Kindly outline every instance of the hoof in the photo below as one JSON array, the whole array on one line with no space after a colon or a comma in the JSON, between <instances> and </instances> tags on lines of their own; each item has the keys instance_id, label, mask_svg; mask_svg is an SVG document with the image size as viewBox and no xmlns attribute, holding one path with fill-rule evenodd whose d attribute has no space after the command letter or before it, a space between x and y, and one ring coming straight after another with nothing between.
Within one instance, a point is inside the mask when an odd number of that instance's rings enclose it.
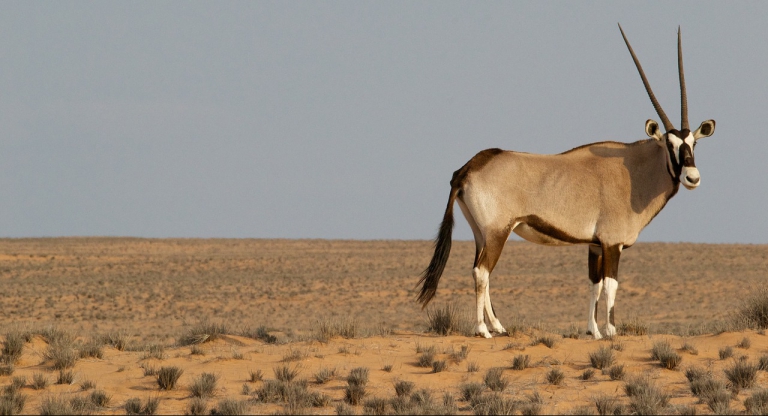
<instances>
[{"instance_id":1,"label":"hoof","mask_svg":"<svg viewBox=\"0 0 768 416\"><path fill-rule=\"evenodd\" d=\"M595 340L599 340L603 338L599 331L595 331L595 333L592 333L592 331L588 331L587 330L586 335L591 335L593 336Z\"/></svg>"},{"instance_id":2,"label":"hoof","mask_svg":"<svg viewBox=\"0 0 768 416\"><path fill-rule=\"evenodd\" d=\"M492 338L492 336L489 332L485 331L487 332L477 332L476 331L475 336L481 336L488 339L488 338Z\"/></svg>"}]
</instances>

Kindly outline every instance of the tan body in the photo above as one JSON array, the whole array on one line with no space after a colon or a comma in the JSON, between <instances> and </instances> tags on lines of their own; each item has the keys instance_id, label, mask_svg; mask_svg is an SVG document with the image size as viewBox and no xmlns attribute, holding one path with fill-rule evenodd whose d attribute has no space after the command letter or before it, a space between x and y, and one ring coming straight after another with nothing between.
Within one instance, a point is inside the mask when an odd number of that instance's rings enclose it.
<instances>
[{"instance_id":1,"label":"tan body","mask_svg":"<svg viewBox=\"0 0 768 416\"><path fill-rule=\"evenodd\" d=\"M651 101L666 130L663 134L654 120L646 121L645 130L650 139L630 143L602 142L585 145L558 155L541 155L489 149L480 152L453 175L449 199L435 244L432 260L421 276L419 300L425 307L434 296L450 252L454 202L458 203L474 234L476 247L473 275L475 282L477 322L475 332L485 337L492 337L485 323L486 316L493 332L504 333L505 329L497 319L490 300L489 278L511 231L531 242L548 245L587 244L589 277L591 285L587 333L601 339L596 320L598 299L604 290L606 305L606 332L610 337L616 333L614 307L621 250L635 243L641 232L677 192L681 183L689 190L700 185L700 174L694 163L694 148L698 139L712 135L715 129L715 120L706 120L694 132L689 129L680 35L678 30L678 63L681 92L681 130L675 129L656 99L637 59L622 30L622 34Z\"/></svg>"}]
</instances>

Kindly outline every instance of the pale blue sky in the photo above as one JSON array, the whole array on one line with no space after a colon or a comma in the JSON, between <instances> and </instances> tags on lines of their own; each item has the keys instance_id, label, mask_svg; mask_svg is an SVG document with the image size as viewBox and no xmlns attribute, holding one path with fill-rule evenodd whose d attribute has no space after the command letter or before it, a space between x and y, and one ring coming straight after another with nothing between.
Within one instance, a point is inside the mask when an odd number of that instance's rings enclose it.
<instances>
[{"instance_id":1,"label":"pale blue sky","mask_svg":"<svg viewBox=\"0 0 768 416\"><path fill-rule=\"evenodd\" d=\"M432 239L442 216L452 174L479 150L492 147L539 153L558 153L595 140L643 140L645 119L656 117L616 26L621 22L666 113L679 126L679 94L676 66L676 29L681 24L691 126L711 117L717 121L717 132L697 145L696 160L703 182L694 192L682 189L640 237L640 241L670 241L767 243L768 141L761 132L768 107L768 25L768 2L350 2L0 2L0 236L85 236ZM471 239L465 220L459 217L454 238Z\"/></svg>"}]
</instances>

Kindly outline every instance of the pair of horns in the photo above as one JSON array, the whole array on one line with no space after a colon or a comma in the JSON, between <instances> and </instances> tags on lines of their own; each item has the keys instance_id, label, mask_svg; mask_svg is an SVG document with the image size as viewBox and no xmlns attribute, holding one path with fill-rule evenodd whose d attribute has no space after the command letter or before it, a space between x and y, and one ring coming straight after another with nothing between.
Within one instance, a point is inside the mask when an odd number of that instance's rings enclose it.
<instances>
[{"instance_id":1,"label":"pair of horns","mask_svg":"<svg viewBox=\"0 0 768 416\"><path fill-rule=\"evenodd\" d=\"M651 101L664 126L666 131L674 130L674 126L666 115L655 96L645 75L641 65L623 31L619 23L620 31L638 70L644 85ZM687 98L684 75L681 42L681 34L679 26L678 28L678 61L681 101L681 129L685 130L689 129L687 105Z\"/></svg>"}]
</instances>

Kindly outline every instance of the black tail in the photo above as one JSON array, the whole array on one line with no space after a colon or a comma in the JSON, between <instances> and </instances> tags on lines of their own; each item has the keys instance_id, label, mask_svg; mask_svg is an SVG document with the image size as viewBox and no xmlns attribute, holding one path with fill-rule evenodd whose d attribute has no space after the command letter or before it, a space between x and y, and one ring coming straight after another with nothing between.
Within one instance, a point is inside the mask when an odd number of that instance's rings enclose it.
<instances>
[{"instance_id":1,"label":"black tail","mask_svg":"<svg viewBox=\"0 0 768 416\"><path fill-rule=\"evenodd\" d=\"M423 283L417 301L422 303L422 309L428 304L435 295L439 281L449 257L452 240L452 230L454 225L453 210L454 203L460 188L452 186L450 196L438 234L435 240L434 249L434 253L429 265L422 274L417 286Z\"/></svg>"}]
</instances>

